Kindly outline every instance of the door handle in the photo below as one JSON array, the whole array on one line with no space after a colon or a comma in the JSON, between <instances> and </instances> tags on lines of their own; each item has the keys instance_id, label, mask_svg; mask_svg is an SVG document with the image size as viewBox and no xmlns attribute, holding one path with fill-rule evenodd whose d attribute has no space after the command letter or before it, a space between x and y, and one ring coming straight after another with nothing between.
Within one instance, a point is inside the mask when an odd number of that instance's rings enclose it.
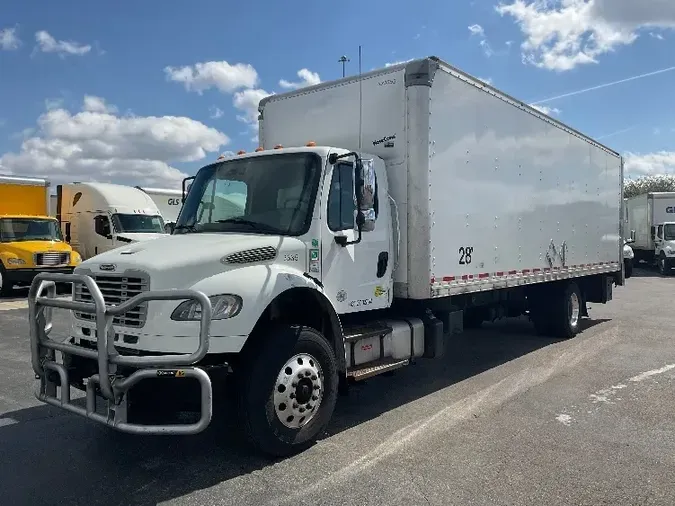
<instances>
[{"instance_id":1,"label":"door handle","mask_svg":"<svg viewBox=\"0 0 675 506\"><path fill-rule=\"evenodd\" d=\"M388 252L380 252L378 256L377 267L377 278L382 278L385 274L387 269L388 263L388 256L389 258Z\"/></svg>"}]
</instances>

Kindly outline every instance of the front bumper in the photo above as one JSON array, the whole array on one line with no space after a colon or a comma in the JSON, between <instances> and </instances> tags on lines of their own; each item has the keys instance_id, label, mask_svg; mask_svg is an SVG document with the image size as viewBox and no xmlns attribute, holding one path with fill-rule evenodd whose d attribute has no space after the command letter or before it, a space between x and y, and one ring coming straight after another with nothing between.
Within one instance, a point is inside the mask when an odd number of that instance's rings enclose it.
<instances>
[{"instance_id":1,"label":"front bumper","mask_svg":"<svg viewBox=\"0 0 675 506\"><path fill-rule=\"evenodd\" d=\"M212 310L209 299L203 293L192 290L169 290L144 292L117 306L106 306L100 290L91 277L78 274L43 273L36 274L31 286L28 298L32 367L40 383L36 397L42 401L124 432L140 434L195 434L204 430L210 423L212 416L212 383L205 369L194 366L205 357L209 348L209 334ZM202 309L197 350L190 354L139 356L121 355L115 347L112 319L129 311L145 301L154 300L186 300L197 300ZM200 386L200 416L197 422L185 424L155 424L131 423L128 418L129 390L144 380L159 378L194 378ZM75 345L50 339L51 321L51 308L62 308L95 315L97 337L95 349ZM87 403L83 408L70 400L72 370L68 366L74 358L84 358L96 362L95 373L86 378L72 378L77 384L83 380ZM56 298L55 283L83 283L87 288L94 302L83 302ZM107 402L107 411L104 415L97 411L97 397ZM64 359L58 363L55 351L60 351ZM57 388L61 393L57 398Z\"/></svg>"},{"instance_id":2,"label":"front bumper","mask_svg":"<svg viewBox=\"0 0 675 506\"><path fill-rule=\"evenodd\" d=\"M75 267L61 267L59 268L25 268L5 269L5 276L10 283L18 285L27 285L31 284L33 280L39 273L60 274L71 274Z\"/></svg>"}]
</instances>

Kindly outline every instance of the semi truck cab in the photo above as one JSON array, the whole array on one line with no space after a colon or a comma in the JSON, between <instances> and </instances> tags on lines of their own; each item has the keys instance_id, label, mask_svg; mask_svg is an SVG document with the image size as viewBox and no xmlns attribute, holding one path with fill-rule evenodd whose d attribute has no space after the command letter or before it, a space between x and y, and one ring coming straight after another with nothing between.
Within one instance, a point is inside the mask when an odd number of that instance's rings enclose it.
<instances>
[{"instance_id":1,"label":"semi truck cab","mask_svg":"<svg viewBox=\"0 0 675 506\"><path fill-rule=\"evenodd\" d=\"M652 230L655 251L654 251L658 269L661 274L667 274L675 265L675 222L663 222L655 225L653 231Z\"/></svg>"}]
</instances>

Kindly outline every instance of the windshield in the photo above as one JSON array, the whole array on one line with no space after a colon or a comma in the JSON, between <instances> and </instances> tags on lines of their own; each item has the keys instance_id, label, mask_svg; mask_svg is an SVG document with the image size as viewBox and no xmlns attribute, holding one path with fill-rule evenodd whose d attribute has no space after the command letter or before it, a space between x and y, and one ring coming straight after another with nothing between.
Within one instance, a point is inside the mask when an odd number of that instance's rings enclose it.
<instances>
[{"instance_id":1,"label":"windshield","mask_svg":"<svg viewBox=\"0 0 675 506\"><path fill-rule=\"evenodd\" d=\"M63 241L60 228L56 220L28 218L4 218L0 220L0 242L31 241Z\"/></svg>"},{"instance_id":2,"label":"windshield","mask_svg":"<svg viewBox=\"0 0 675 506\"><path fill-rule=\"evenodd\" d=\"M197 174L188 194L176 225L175 233L214 232L263 233L297 236L306 233L309 228L321 170L321 158L313 153L287 153L229 160L202 168Z\"/></svg>"},{"instance_id":3,"label":"windshield","mask_svg":"<svg viewBox=\"0 0 675 506\"><path fill-rule=\"evenodd\" d=\"M117 214L113 214L112 219L114 230L118 233L165 233L163 218L157 215L131 214Z\"/></svg>"},{"instance_id":4,"label":"windshield","mask_svg":"<svg viewBox=\"0 0 675 506\"><path fill-rule=\"evenodd\" d=\"M664 240L668 241L675 240L675 224L668 224L664 225Z\"/></svg>"}]
</instances>

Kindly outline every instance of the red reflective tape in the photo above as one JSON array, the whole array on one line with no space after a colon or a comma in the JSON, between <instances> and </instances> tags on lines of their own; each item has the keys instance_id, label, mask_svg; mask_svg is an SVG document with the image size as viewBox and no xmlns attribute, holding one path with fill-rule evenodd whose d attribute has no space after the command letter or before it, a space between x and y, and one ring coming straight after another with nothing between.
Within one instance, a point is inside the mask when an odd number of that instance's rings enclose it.
<instances>
[{"instance_id":1,"label":"red reflective tape","mask_svg":"<svg viewBox=\"0 0 675 506\"><path fill-rule=\"evenodd\" d=\"M479 279L483 279L489 277L489 273L481 273L478 275Z\"/></svg>"},{"instance_id":2,"label":"red reflective tape","mask_svg":"<svg viewBox=\"0 0 675 506\"><path fill-rule=\"evenodd\" d=\"M530 269L523 269L522 272L524 274L528 274L530 273Z\"/></svg>"},{"instance_id":3,"label":"red reflective tape","mask_svg":"<svg viewBox=\"0 0 675 506\"><path fill-rule=\"evenodd\" d=\"M541 269L539 268L536 268L532 269L533 274L534 273L537 273L541 271Z\"/></svg>"},{"instance_id":4,"label":"red reflective tape","mask_svg":"<svg viewBox=\"0 0 675 506\"><path fill-rule=\"evenodd\" d=\"M443 281L446 282L454 281L455 279L455 277L453 276L445 276L444 278L443 276Z\"/></svg>"},{"instance_id":5,"label":"red reflective tape","mask_svg":"<svg viewBox=\"0 0 675 506\"><path fill-rule=\"evenodd\" d=\"M509 275L513 275L517 274L517 271L516 270L512 270L508 272Z\"/></svg>"},{"instance_id":6,"label":"red reflective tape","mask_svg":"<svg viewBox=\"0 0 675 506\"><path fill-rule=\"evenodd\" d=\"M496 271L496 276L503 276L504 274L504 272L502 271L498 271L497 273Z\"/></svg>"}]
</instances>

